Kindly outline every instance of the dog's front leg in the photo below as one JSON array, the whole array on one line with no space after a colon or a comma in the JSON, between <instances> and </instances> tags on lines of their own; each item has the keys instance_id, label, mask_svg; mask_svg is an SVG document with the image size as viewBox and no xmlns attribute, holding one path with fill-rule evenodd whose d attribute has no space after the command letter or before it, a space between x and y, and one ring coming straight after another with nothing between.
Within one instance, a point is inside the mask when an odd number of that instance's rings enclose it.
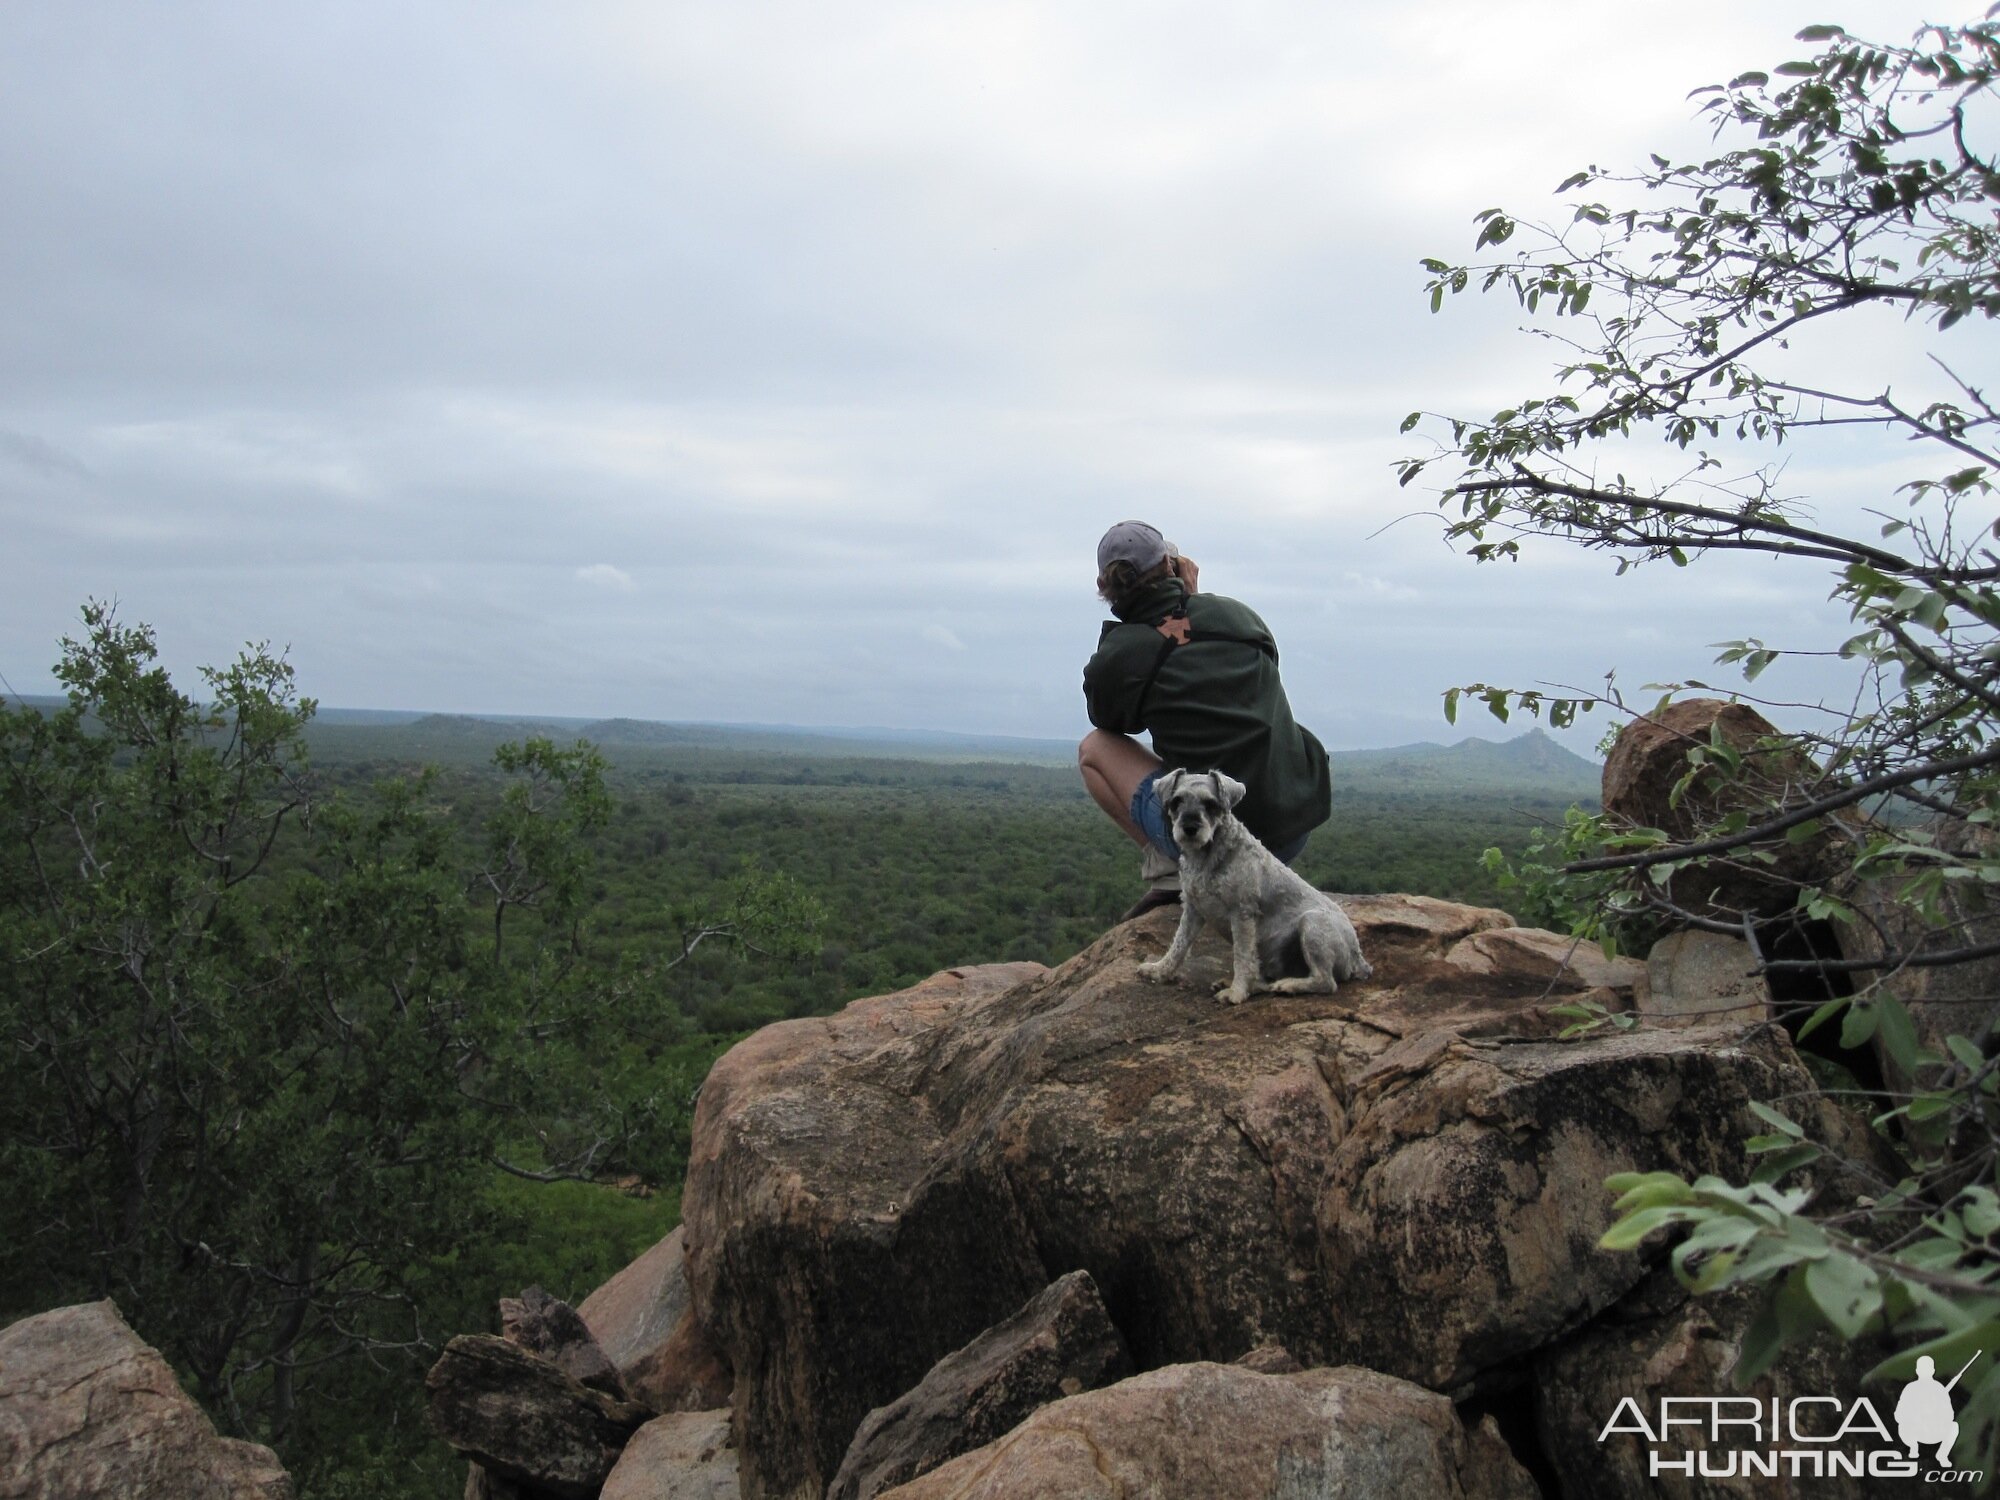
<instances>
[{"instance_id":1,"label":"dog's front leg","mask_svg":"<svg viewBox=\"0 0 2000 1500\"><path fill-rule=\"evenodd\" d=\"M1234 914L1231 920L1233 971L1229 982L1217 986L1218 997L1231 1004L1239 1004L1261 985L1261 973L1257 942L1257 919L1254 912L1245 911Z\"/></svg>"},{"instance_id":2,"label":"dog's front leg","mask_svg":"<svg viewBox=\"0 0 2000 1500\"><path fill-rule=\"evenodd\" d=\"M1159 959L1139 964L1137 972L1141 978L1150 982L1165 982L1178 974L1202 926L1202 921L1192 905L1184 899L1178 926L1168 949Z\"/></svg>"}]
</instances>

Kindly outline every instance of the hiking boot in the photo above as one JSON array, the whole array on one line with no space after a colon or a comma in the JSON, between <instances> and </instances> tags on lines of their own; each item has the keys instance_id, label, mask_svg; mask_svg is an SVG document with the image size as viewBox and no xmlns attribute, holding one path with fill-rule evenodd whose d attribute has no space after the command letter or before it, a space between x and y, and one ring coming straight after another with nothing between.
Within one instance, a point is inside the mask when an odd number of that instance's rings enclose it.
<instances>
[{"instance_id":1,"label":"hiking boot","mask_svg":"<svg viewBox=\"0 0 2000 1500\"><path fill-rule=\"evenodd\" d=\"M1140 877L1148 887L1139 900L1120 918L1121 922L1130 920L1166 905L1178 905L1181 899L1178 861L1148 844L1141 851Z\"/></svg>"},{"instance_id":2,"label":"hiking boot","mask_svg":"<svg viewBox=\"0 0 2000 1500\"><path fill-rule=\"evenodd\" d=\"M1180 888L1155 887L1147 890L1137 902L1119 918L1120 923L1132 920L1164 906L1180 904L1182 899Z\"/></svg>"}]
</instances>

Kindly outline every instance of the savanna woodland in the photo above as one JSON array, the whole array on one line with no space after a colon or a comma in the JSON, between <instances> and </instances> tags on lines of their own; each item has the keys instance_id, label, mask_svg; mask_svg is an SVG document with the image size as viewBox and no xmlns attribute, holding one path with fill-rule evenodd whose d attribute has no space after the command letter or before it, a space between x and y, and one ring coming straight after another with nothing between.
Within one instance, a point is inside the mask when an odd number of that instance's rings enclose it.
<instances>
[{"instance_id":1,"label":"savanna woodland","mask_svg":"<svg viewBox=\"0 0 2000 1500\"><path fill-rule=\"evenodd\" d=\"M1673 801L1678 827L1636 827L1584 813L1518 866L1497 865L1526 902L1614 945L1669 926L1705 928L1747 938L1798 1036L1862 1063L1830 1086L1867 1111L1881 1154L1810 1140L1778 1099L1761 1109L1771 1130L1748 1144L1765 1164L1746 1182L1621 1175L1611 1248L1671 1246L1672 1265L1697 1292L1750 1283L1766 1293L1735 1374L1747 1384L1799 1337L1827 1328L1848 1339L1883 1336L1898 1351L1875 1374L1905 1381L1923 1354L1945 1375L1966 1365L1960 1439L1967 1467L2000 1468L2000 1036L2000 931L1992 896L2000 877L2000 560L1990 326L2000 307L2000 115L1993 90L2000 35L1992 14L1968 26L1927 26L1906 46L1865 41L1828 24L1801 31L1802 56L1701 91L1718 154L1622 173L1589 167L1561 184L1576 206L1553 226L1484 211L1470 263L1427 262L1432 309L1472 289L1513 297L1562 359L1549 385L1483 420L1412 413L1404 428L1431 433L1436 447L1401 464L1404 483L1441 474L1447 531L1482 563L1513 558L1541 538L1604 552L1624 570L1743 551L1823 574L1849 625L1827 641L1725 643L1720 659L1751 683L1790 654L1846 662L1850 688L1835 704L1766 704L1793 732L1695 743ZM1449 696L1568 721L1593 706L1633 712L1619 693L1473 683ZM1783 459L1818 451L1822 473L1895 474L1861 501L1792 494Z\"/></svg>"},{"instance_id":2,"label":"savanna woodland","mask_svg":"<svg viewBox=\"0 0 2000 1500\"><path fill-rule=\"evenodd\" d=\"M315 712L285 659L254 647L189 693L169 680L150 630L93 603L57 667L68 700L0 705L0 1025L9 1065L0 1100L0 1177L10 1233L0 1238L0 1319L109 1295L227 1430L274 1444L306 1497L455 1494L464 1466L423 1426L422 1374L448 1336L490 1326L495 1300L535 1283L576 1301L674 1226L694 1093L713 1058L751 1027L898 988L957 963L1067 958L1116 920L1136 885L1132 851L1087 800L1061 746L1038 763L857 753L836 740L613 721L571 730L440 717L393 723ZM1309 854L1306 871L1329 885L1493 899L1478 853L1589 794L1594 769L1543 739L1342 758L1343 837Z\"/></svg>"}]
</instances>

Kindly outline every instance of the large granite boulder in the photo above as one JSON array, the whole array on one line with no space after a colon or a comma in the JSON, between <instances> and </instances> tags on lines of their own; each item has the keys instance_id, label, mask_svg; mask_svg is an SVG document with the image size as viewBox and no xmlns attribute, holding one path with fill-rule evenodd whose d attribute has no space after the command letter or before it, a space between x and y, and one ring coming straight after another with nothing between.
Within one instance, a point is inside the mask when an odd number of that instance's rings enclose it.
<instances>
[{"instance_id":1,"label":"large granite boulder","mask_svg":"<svg viewBox=\"0 0 2000 1500\"><path fill-rule=\"evenodd\" d=\"M1859 884L1852 893L1856 915L1838 929L1842 952L1849 959L1875 961L1890 956L1917 954L1933 957L1956 950L1989 948L2000 943L2000 908L1983 880L1953 880L1920 901L1912 891L1913 878L1889 878ZM1991 955L1948 963L1901 964L1894 961L1854 976L1857 991L1877 988L1898 998L1909 1008L1920 1046L1944 1056L1948 1035L1964 1036L1976 1046L1985 1046L2000 1023L2000 957ZM1938 847L1969 861L2000 858L2000 834L1956 820L1936 820L1920 831ZM1934 1077L1912 1077L1876 1038L1876 1051L1891 1086L1906 1089L1936 1081ZM1934 908L1930 921L1923 912L1926 904Z\"/></svg>"},{"instance_id":2,"label":"large granite boulder","mask_svg":"<svg viewBox=\"0 0 2000 1500\"><path fill-rule=\"evenodd\" d=\"M548 1360L570 1378L621 1400L627 1396L620 1375L576 1310L539 1286L530 1286L517 1298L501 1298L498 1310L504 1338Z\"/></svg>"},{"instance_id":3,"label":"large granite boulder","mask_svg":"<svg viewBox=\"0 0 2000 1500\"><path fill-rule=\"evenodd\" d=\"M17 1321L0 1331L0 1498L15 1500L92 1500L112 1496L144 1496L151 1500L290 1500L293 1486L269 1447L218 1436L210 1420L180 1387L167 1361L137 1336L108 1301L53 1310Z\"/></svg>"},{"instance_id":4,"label":"large granite boulder","mask_svg":"<svg viewBox=\"0 0 2000 1500\"><path fill-rule=\"evenodd\" d=\"M662 1413L709 1410L728 1406L733 1382L732 1372L692 1314L684 1267L684 1228L678 1228L594 1291L576 1311L616 1369L630 1398Z\"/></svg>"},{"instance_id":5,"label":"large granite boulder","mask_svg":"<svg viewBox=\"0 0 2000 1500\"><path fill-rule=\"evenodd\" d=\"M939 1362L912 1391L867 1415L827 1493L827 1500L872 1500L876 1495L1008 1432L1039 1406L1131 1374L1130 1357L1087 1272L1073 1271L1058 1279L1011 1317Z\"/></svg>"},{"instance_id":6,"label":"large granite boulder","mask_svg":"<svg viewBox=\"0 0 2000 1500\"><path fill-rule=\"evenodd\" d=\"M1356 1078L1349 1100L1353 1121L1328 1158L1317 1201L1317 1284L1331 1301L1331 1341L1337 1356L1450 1392L1470 1395L1486 1371L1505 1370L1524 1352L1556 1339L1626 1294L1647 1270L1639 1256L1601 1252L1596 1243L1613 1219L1605 1178L1620 1171L1666 1169L1690 1178L1739 1168L1741 1142L1758 1129L1748 1107L1752 1101L1811 1091L1810 1077L1782 1043L1717 1027L1683 1031L1635 1030L1573 1045L1538 1043L1479 1048L1454 1040L1410 1072L1394 1049Z\"/></svg>"},{"instance_id":7,"label":"large granite boulder","mask_svg":"<svg viewBox=\"0 0 2000 1500\"><path fill-rule=\"evenodd\" d=\"M1521 1380L1535 1350L1575 1330L1647 1274L1644 1259L1595 1249L1610 1216L1603 1178L1625 1168L1738 1172L1741 1140L1760 1131L1748 1101L1812 1090L1785 1037L1719 1027L1618 1033L1559 1043L1551 1007L1583 996L1626 1009L1644 966L1563 959L1568 940L1515 934L1505 914L1407 897L1345 901L1376 974L1331 996L1258 996L1239 1008L1217 1005L1208 987L1229 965L1220 935L1198 946L1184 984L1143 984L1135 966L1163 950L1176 918L1167 911L1121 926L1057 970L962 971L825 1016L766 1027L718 1062L699 1099L684 1207L689 1285L698 1316L736 1371L735 1428L745 1495L819 1498L864 1418L1067 1271L1087 1269L1140 1369L1236 1358L1276 1343L1307 1365L1361 1364L1455 1394Z\"/></svg>"},{"instance_id":8,"label":"large granite boulder","mask_svg":"<svg viewBox=\"0 0 2000 1500\"><path fill-rule=\"evenodd\" d=\"M1271 1376L1234 1366L1202 1363L1170 1366L1043 1407L1013 1432L884 1495L882 1500L1014 1500L1042 1496L1079 1500L1123 1500L1136 1496L1170 1496L1177 1500L1295 1500L1322 1496L1356 1500L1537 1500L1538 1489L1488 1424L1467 1431L1448 1400L1404 1382L1360 1368L1324 1368Z\"/></svg>"},{"instance_id":9,"label":"large granite boulder","mask_svg":"<svg viewBox=\"0 0 2000 1500\"><path fill-rule=\"evenodd\" d=\"M671 1413L650 1421L633 1435L605 1481L599 1500L738 1500L740 1492L736 1451L730 1445L727 1411Z\"/></svg>"},{"instance_id":10,"label":"large granite boulder","mask_svg":"<svg viewBox=\"0 0 2000 1500\"><path fill-rule=\"evenodd\" d=\"M1823 775L1817 766L1757 711L1742 703L1706 698L1680 699L1625 726L1607 757L1602 778L1602 807L1613 818L1630 826L1657 828L1681 842L1734 811L1747 811L1753 823L1807 800ZM1745 915L1776 916L1793 911L1799 887L1832 879L1844 865L1835 833L1797 842L1776 838L1767 847L1770 861L1718 860L1677 873L1665 887L1677 904L1695 913L1733 922ZM1690 771L1689 751L1710 745L1712 737L1742 757L1741 775L1725 780L1706 768L1676 798L1675 790Z\"/></svg>"},{"instance_id":11,"label":"large granite boulder","mask_svg":"<svg viewBox=\"0 0 2000 1500\"><path fill-rule=\"evenodd\" d=\"M591 1293L577 1307L579 1316L622 1377L638 1362L663 1344L676 1328L689 1305L683 1262L684 1229L678 1227Z\"/></svg>"},{"instance_id":12,"label":"large granite boulder","mask_svg":"<svg viewBox=\"0 0 2000 1500\"><path fill-rule=\"evenodd\" d=\"M1743 938L1688 928L1670 934L1656 942L1647 955L1648 983L1640 995L1638 1010L1646 1018L1668 1024L1693 1024L1720 1019L1753 1021L1770 1014L1770 992L1757 957Z\"/></svg>"},{"instance_id":13,"label":"large granite boulder","mask_svg":"<svg viewBox=\"0 0 2000 1500\"><path fill-rule=\"evenodd\" d=\"M547 1359L501 1337L464 1334L451 1340L426 1377L430 1419L437 1434L476 1465L481 1477L513 1484L542 1500L594 1500L633 1432L654 1414L578 1382Z\"/></svg>"}]
</instances>

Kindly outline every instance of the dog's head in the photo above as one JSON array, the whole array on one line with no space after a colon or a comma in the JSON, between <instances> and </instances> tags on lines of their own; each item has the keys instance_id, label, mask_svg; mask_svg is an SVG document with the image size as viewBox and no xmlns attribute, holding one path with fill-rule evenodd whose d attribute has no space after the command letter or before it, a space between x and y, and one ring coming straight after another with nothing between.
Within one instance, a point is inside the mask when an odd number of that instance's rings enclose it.
<instances>
[{"instance_id":1,"label":"dog's head","mask_svg":"<svg viewBox=\"0 0 2000 1500\"><path fill-rule=\"evenodd\" d=\"M1220 826L1231 817L1230 811L1246 793L1245 785L1219 772L1196 772L1177 770L1162 774L1155 784L1155 793L1161 803L1168 829L1177 844L1185 850L1202 850L1212 842Z\"/></svg>"}]
</instances>

